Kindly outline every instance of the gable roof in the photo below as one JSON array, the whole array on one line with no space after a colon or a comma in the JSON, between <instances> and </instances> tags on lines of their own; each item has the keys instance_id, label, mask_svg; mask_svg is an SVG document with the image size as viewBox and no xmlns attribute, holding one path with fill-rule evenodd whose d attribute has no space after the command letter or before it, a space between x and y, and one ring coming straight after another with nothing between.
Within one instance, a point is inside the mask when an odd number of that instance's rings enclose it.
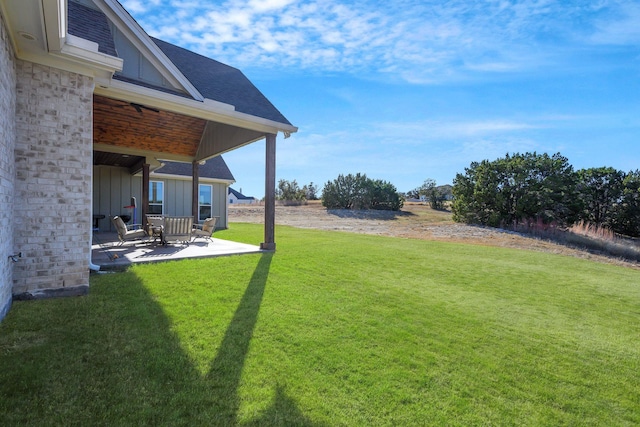
<instances>
[{"instance_id":1,"label":"gable roof","mask_svg":"<svg viewBox=\"0 0 640 427\"><path fill-rule=\"evenodd\" d=\"M200 178L220 179L221 180L236 181L232 174L222 156L217 156L207 160L204 165L199 165L198 172ZM188 163L165 161L163 161L164 165L154 171L154 173L172 175L192 177L192 165Z\"/></svg>"},{"instance_id":2,"label":"gable roof","mask_svg":"<svg viewBox=\"0 0 640 427\"><path fill-rule=\"evenodd\" d=\"M222 63L161 40L151 37L151 39L178 68L200 93L207 98L235 106L238 111L278 122L292 125L275 107L249 80L240 70Z\"/></svg>"},{"instance_id":3,"label":"gable roof","mask_svg":"<svg viewBox=\"0 0 640 427\"><path fill-rule=\"evenodd\" d=\"M229 194L233 194L237 199L242 200L255 200L255 197L247 196L244 195L230 187L228 187L228 190Z\"/></svg>"},{"instance_id":4,"label":"gable roof","mask_svg":"<svg viewBox=\"0 0 640 427\"><path fill-rule=\"evenodd\" d=\"M98 51L107 55L114 56L118 56L116 50L113 36L106 16L101 12L70 0L68 3L68 33L89 40L98 44Z\"/></svg>"},{"instance_id":5,"label":"gable roof","mask_svg":"<svg viewBox=\"0 0 640 427\"><path fill-rule=\"evenodd\" d=\"M204 97L211 100L234 106L235 111L290 126L293 126L276 107L262 94L240 70L164 41L149 36L140 28L146 38L152 41L194 88ZM100 52L113 56L118 56L113 35L110 29L107 16L102 12L71 0L68 4L68 32L75 36L97 43ZM154 86L142 81L116 75L113 78L121 81L179 96L185 95L163 88Z\"/></svg>"}]
</instances>

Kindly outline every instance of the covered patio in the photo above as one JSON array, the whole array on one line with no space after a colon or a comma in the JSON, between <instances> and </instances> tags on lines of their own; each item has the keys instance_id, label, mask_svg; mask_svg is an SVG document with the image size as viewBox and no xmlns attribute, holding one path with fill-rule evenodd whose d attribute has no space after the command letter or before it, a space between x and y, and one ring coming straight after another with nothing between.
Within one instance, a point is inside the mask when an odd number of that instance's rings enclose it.
<instances>
[{"instance_id":1,"label":"covered patio","mask_svg":"<svg viewBox=\"0 0 640 427\"><path fill-rule=\"evenodd\" d=\"M103 171L99 185L93 180L93 216L120 216L122 207L138 205L132 212L132 223L145 225L147 214L193 216L195 224L207 217L199 214L200 167L208 160L257 141L265 140L265 214L264 239L259 249L274 250L276 137L281 132L286 138L297 130L247 78L240 70L166 42L148 36L128 14L119 9L100 8L103 15L80 5L73 5L69 10L70 16L80 20L94 16L94 23L103 28L102 35L96 35L80 25L71 31L106 48L112 48L127 60L111 77L108 82L97 82L93 95L93 165ZM191 189L173 190L175 199L168 201L150 188L150 175L162 167L165 161L186 163L191 166ZM172 212L178 203L190 205L190 212ZM107 36L111 30L109 20L116 26L112 36ZM114 172L114 167L127 173ZM226 190L223 199L226 203Z\"/></svg>"},{"instance_id":2,"label":"covered patio","mask_svg":"<svg viewBox=\"0 0 640 427\"><path fill-rule=\"evenodd\" d=\"M120 246L117 234L108 232L94 233L91 249L93 263L99 265L101 271L125 268L133 264L169 261L191 258L208 258L235 255L268 252L257 246L215 238L210 241L198 239L188 244L168 244L164 246L158 242L154 243L147 240L140 240L128 241Z\"/></svg>"}]
</instances>

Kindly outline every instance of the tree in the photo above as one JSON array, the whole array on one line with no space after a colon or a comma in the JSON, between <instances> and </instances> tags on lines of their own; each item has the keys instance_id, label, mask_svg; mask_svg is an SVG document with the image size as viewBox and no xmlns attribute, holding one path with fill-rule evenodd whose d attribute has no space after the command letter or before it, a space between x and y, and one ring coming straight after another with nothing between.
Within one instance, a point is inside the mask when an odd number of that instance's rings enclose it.
<instances>
[{"instance_id":1,"label":"tree","mask_svg":"<svg viewBox=\"0 0 640 427\"><path fill-rule=\"evenodd\" d=\"M334 181L330 181L325 184L322 193L322 205L328 208L343 209L360 209L359 205L365 181L367 180L366 175L361 175L359 172L356 176L350 174L345 176L341 174Z\"/></svg>"},{"instance_id":2,"label":"tree","mask_svg":"<svg viewBox=\"0 0 640 427\"><path fill-rule=\"evenodd\" d=\"M318 187L312 182L310 182L310 184L304 186L302 190L305 194L305 198L308 200L318 200L318 196L317 195L318 191Z\"/></svg>"},{"instance_id":3,"label":"tree","mask_svg":"<svg viewBox=\"0 0 640 427\"><path fill-rule=\"evenodd\" d=\"M582 169L577 172L577 194L580 204L579 219L602 227L612 228L614 224L614 211L619 202L624 190L624 184L625 174L622 172L610 167L602 167L598 168Z\"/></svg>"},{"instance_id":4,"label":"tree","mask_svg":"<svg viewBox=\"0 0 640 427\"><path fill-rule=\"evenodd\" d=\"M615 208L613 223L613 230L618 233L633 237L640 237L640 169L627 173L623 180L623 191L619 202Z\"/></svg>"},{"instance_id":5,"label":"tree","mask_svg":"<svg viewBox=\"0 0 640 427\"><path fill-rule=\"evenodd\" d=\"M443 192L437 186L435 180L431 179L427 179L419 189L419 195L424 195L428 201L431 208L433 209L440 210L444 209L445 196Z\"/></svg>"},{"instance_id":6,"label":"tree","mask_svg":"<svg viewBox=\"0 0 640 427\"><path fill-rule=\"evenodd\" d=\"M418 199L420 199L423 195L428 202L431 208L439 210L444 209L444 203L447 199L447 195L451 195L451 186L447 185L443 186L437 186L436 181L428 177L421 186L412 190L407 193L407 197Z\"/></svg>"},{"instance_id":7,"label":"tree","mask_svg":"<svg viewBox=\"0 0 640 427\"><path fill-rule=\"evenodd\" d=\"M398 210L403 206L403 201L396 189L393 185L385 181L379 180L371 180L364 175L359 173L355 175L339 175L337 179L327 182L324 187L322 193L322 205L331 209L375 209Z\"/></svg>"},{"instance_id":8,"label":"tree","mask_svg":"<svg viewBox=\"0 0 640 427\"><path fill-rule=\"evenodd\" d=\"M296 201L298 202L306 200L306 194L304 190L299 188L298 184L296 180L291 181L280 179L278 183L278 187L276 190L276 197L278 200L289 201Z\"/></svg>"},{"instance_id":9,"label":"tree","mask_svg":"<svg viewBox=\"0 0 640 427\"><path fill-rule=\"evenodd\" d=\"M522 154L517 153L492 161L472 162L469 168L465 168L465 174L457 174L453 188L454 201L452 207L454 220L464 222L495 226L506 224L515 224L526 220L539 219L546 223L555 222L563 225L574 222L578 209L574 199L576 178L572 168L567 159L558 153L551 156L544 154L540 155L534 152Z\"/></svg>"}]
</instances>

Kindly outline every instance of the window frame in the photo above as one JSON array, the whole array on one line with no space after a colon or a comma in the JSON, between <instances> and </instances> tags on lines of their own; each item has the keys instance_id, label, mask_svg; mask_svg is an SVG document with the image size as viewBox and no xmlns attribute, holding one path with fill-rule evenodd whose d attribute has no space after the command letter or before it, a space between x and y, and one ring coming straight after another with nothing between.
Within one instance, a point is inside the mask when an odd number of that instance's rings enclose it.
<instances>
[{"instance_id":1,"label":"window frame","mask_svg":"<svg viewBox=\"0 0 640 427\"><path fill-rule=\"evenodd\" d=\"M164 195L165 181L152 180L154 181L149 180L149 198L148 202L149 210L148 214L159 215L164 215L165 211L165 193ZM154 183L156 188L156 196L158 187L160 188L161 192L160 199L160 203L152 201L154 192ZM152 209L152 206L160 206L160 212L155 212L155 209Z\"/></svg>"},{"instance_id":2,"label":"window frame","mask_svg":"<svg viewBox=\"0 0 640 427\"><path fill-rule=\"evenodd\" d=\"M198 190L198 220L203 221L212 216L213 210L213 184L204 184L200 183ZM209 204L203 203L202 190L203 187L209 187ZM202 207L209 207L209 214L203 217L202 212Z\"/></svg>"}]
</instances>

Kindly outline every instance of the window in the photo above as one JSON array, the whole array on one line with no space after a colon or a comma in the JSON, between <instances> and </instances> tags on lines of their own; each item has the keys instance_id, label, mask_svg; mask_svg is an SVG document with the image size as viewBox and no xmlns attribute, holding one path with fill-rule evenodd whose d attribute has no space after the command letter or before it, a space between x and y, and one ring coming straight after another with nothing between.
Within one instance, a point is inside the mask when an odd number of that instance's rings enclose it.
<instances>
[{"instance_id":1,"label":"window","mask_svg":"<svg viewBox=\"0 0 640 427\"><path fill-rule=\"evenodd\" d=\"M212 186L210 185L200 184L199 187L199 220L203 221L206 219L211 217L212 211Z\"/></svg>"},{"instance_id":2,"label":"window","mask_svg":"<svg viewBox=\"0 0 640 427\"><path fill-rule=\"evenodd\" d=\"M160 181L150 181L149 196L149 214L163 215L164 189L164 183Z\"/></svg>"}]
</instances>

